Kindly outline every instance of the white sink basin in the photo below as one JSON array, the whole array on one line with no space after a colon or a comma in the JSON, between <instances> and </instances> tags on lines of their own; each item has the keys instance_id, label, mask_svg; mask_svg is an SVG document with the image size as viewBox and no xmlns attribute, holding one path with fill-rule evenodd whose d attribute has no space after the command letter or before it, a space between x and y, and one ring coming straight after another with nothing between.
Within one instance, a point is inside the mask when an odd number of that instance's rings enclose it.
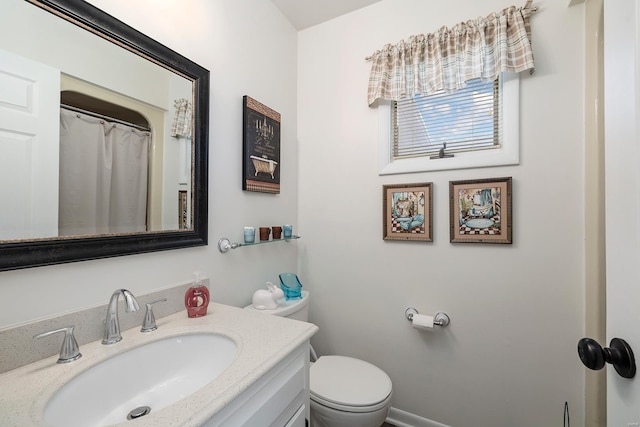
<instances>
[{"instance_id":1,"label":"white sink basin","mask_svg":"<svg viewBox=\"0 0 640 427\"><path fill-rule=\"evenodd\" d=\"M105 426L127 421L127 416L138 408L149 407L152 413L188 396L215 379L233 362L237 354L237 344L231 339L222 335L210 333L182 335L158 340L119 354L100 363L79 374L55 392L44 408L44 420L54 427L68 427Z\"/></svg>"}]
</instances>

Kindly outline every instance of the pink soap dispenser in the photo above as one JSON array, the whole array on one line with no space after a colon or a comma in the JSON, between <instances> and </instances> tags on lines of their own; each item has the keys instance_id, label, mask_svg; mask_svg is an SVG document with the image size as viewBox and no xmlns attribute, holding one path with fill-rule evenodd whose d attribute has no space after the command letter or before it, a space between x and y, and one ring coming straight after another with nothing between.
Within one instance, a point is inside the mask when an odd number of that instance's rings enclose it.
<instances>
[{"instance_id":1,"label":"pink soap dispenser","mask_svg":"<svg viewBox=\"0 0 640 427\"><path fill-rule=\"evenodd\" d=\"M210 294L208 289L201 281L199 273L194 273L194 284L189 288L185 294L185 306L189 318L200 317L207 315L207 309L210 299Z\"/></svg>"}]
</instances>

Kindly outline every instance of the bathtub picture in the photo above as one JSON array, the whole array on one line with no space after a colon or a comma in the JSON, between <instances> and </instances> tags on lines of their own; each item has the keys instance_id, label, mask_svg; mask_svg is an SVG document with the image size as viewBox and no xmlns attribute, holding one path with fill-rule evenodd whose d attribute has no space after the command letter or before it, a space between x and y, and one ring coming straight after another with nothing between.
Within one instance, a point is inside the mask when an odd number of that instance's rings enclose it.
<instances>
[{"instance_id":1,"label":"bathtub picture","mask_svg":"<svg viewBox=\"0 0 640 427\"><path fill-rule=\"evenodd\" d=\"M280 190L280 114L261 103L245 95L243 101L243 190L278 194Z\"/></svg>"},{"instance_id":2,"label":"bathtub picture","mask_svg":"<svg viewBox=\"0 0 640 427\"><path fill-rule=\"evenodd\" d=\"M431 183L422 183L418 184L383 185L383 204L384 208L383 227L383 240L413 240L432 241L432 233L431 214L432 210L431 197Z\"/></svg>"},{"instance_id":3,"label":"bathtub picture","mask_svg":"<svg viewBox=\"0 0 640 427\"><path fill-rule=\"evenodd\" d=\"M255 156L250 156L252 162L254 167L255 171L254 177L261 173L265 173L269 175L273 181L275 178L275 172L278 162L271 160L266 156L259 157Z\"/></svg>"},{"instance_id":4,"label":"bathtub picture","mask_svg":"<svg viewBox=\"0 0 640 427\"><path fill-rule=\"evenodd\" d=\"M511 177L492 180L480 180L450 182L451 234L451 242L458 242L511 243Z\"/></svg>"}]
</instances>

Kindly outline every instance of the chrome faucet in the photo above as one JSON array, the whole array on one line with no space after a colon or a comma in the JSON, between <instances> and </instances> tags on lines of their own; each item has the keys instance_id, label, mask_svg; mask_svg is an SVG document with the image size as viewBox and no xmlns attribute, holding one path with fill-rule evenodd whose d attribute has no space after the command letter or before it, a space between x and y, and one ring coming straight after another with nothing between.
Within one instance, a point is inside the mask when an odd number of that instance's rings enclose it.
<instances>
[{"instance_id":1,"label":"chrome faucet","mask_svg":"<svg viewBox=\"0 0 640 427\"><path fill-rule=\"evenodd\" d=\"M118 304L119 296L122 295L125 301L125 311L130 312L139 310L139 306L133 294L129 291L125 289L117 289L112 295L108 307L105 322L105 329L102 344L113 344L120 341L122 338L120 331L118 315Z\"/></svg>"},{"instance_id":2,"label":"chrome faucet","mask_svg":"<svg viewBox=\"0 0 640 427\"><path fill-rule=\"evenodd\" d=\"M33 337L36 338L42 338L60 332L64 332L65 336L61 347L57 363L67 363L76 360L82 356L79 350L78 344L74 336L74 325L39 334Z\"/></svg>"}]
</instances>

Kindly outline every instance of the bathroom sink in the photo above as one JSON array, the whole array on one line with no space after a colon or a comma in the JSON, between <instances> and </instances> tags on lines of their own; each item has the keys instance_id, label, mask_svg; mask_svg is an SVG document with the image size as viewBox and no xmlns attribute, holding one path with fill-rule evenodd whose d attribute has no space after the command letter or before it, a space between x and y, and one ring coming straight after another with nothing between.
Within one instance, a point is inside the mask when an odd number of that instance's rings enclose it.
<instances>
[{"instance_id":1,"label":"bathroom sink","mask_svg":"<svg viewBox=\"0 0 640 427\"><path fill-rule=\"evenodd\" d=\"M44 420L53 427L104 426L118 423L159 410L188 396L218 377L236 359L237 345L233 340L225 336L211 333L199 333L176 336L157 340L118 354L80 373L56 391L46 405L44 411Z\"/></svg>"}]
</instances>

